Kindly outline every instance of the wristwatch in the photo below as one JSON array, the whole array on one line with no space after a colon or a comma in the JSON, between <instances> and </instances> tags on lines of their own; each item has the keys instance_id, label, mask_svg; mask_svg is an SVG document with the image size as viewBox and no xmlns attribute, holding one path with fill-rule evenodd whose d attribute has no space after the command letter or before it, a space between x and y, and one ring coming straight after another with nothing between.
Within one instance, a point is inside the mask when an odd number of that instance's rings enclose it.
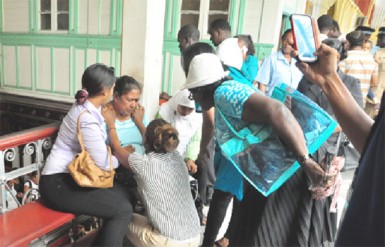
<instances>
[{"instance_id":1,"label":"wristwatch","mask_svg":"<svg viewBox=\"0 0 385 247\"><path fill-rule=\"evenodd\" d=\"M298 156L297 159L298 163L300 164L304 164L306 161L307 160L311 157L310 156L309 154L305 154L305 155Z\"/></svg>"}]
</instances>

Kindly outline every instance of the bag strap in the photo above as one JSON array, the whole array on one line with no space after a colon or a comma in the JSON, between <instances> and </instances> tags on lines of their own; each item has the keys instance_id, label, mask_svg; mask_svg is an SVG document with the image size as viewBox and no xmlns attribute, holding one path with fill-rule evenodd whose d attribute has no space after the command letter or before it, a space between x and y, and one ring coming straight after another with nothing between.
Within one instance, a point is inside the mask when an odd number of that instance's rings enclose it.
<instances>
[{"instance_id":1,"label":"bag strap","mask_svg":"<svg viewBox=\"0 0 385 247\"><path fill-rule=\"evenodd\" d=\"M225 122L228 127L232 132L235 135L241 139L246 139L246 137L239 134L228 121L222 112L219 108L220 107L216 107L216 111L217 109L220 114L222 118Z\"/></svg>"},{"instance_id":2,"label":"bag strap","mask_svg":"<svg viewBox=\"0 0 385 247\"><path fill-rule=\"evenodd\" d=\"M80 117L85 113L90 111L87 110L83 110L79 115L77 122L77 134L79 142L80 145L82 150L86 150L85 149L81 133L80 128ZM110 158L110 172L112 172L113 171L112 156L110 147L107 145L106 145Z\"/></svg>"}]
</instances>

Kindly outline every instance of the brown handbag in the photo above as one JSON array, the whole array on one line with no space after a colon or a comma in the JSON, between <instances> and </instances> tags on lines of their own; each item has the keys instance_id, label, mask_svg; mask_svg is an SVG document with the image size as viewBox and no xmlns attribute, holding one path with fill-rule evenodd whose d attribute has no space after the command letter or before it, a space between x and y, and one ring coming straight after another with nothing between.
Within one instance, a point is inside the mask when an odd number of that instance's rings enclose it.
<instances>
[{"instance_id":1,"label":"brown handbag","mask_svg":"<svg viewBox=\"0 0 385 247\"><path fill-rule=\"evenodd\" d=\"M81 148L81 152L76 155L70 164L68 168L72 177L78 185L82 187L103 188L109 188L113 187L113 181L115 173L112 163L112 156L111 151L109 146L107 146L108 151L110 156L110 171L106 171L102 169L94 162L85 148L83 142L80 130L80 116L88 110L84 110L78 117L77 126L78 138Z\"/></svg>"}]
</instances>

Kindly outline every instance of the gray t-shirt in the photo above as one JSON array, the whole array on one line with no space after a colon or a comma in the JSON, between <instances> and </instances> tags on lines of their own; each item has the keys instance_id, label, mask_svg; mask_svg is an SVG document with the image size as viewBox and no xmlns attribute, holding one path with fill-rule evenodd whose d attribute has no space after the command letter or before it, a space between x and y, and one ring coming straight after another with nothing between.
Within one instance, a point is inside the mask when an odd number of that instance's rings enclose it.
<instances>
[{"instance_id":1,"label":"gray t-shirt","mask_svg":"<svg viewBox=\"0 0 385 247\"><path fill-rule=\"evenodd\" d=\"M128 160L131 168L136 175L138 183L138 188L145 205L147 212L147 216L152 225L163 235L179 241L193 238L199 235L200 229L199 218L195 207L190 188L188 171L182 156L176 151L165 153L166 154L153 152L143 155L136 153L131 154Z\"/></svg>"}]
</instances>

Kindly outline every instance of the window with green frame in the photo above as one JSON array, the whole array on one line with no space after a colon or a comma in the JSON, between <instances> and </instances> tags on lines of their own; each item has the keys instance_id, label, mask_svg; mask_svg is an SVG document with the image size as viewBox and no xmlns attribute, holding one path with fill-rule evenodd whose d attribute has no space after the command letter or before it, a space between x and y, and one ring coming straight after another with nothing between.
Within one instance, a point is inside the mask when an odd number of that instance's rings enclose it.
<instances>
[{"instance_id":1,"label":"window with green frame","mask_svg":"<svg viewBox=\"0 0 385 247\"><path fill-rule=\"evenodd\" d=\"M200 31L201 39L209 39L207 32L209 24L214 20L219 18L229 20L230 0L181 0L180 8L180 19L179 23L181 27L185 25L192 24L196 25Z\"/></svg>"},{"instance_id":2,"label":"window with green frame","mask_svg":"<svg viewBox=\"0 0 385 247\"><path fill-rule=\"evenodd\" d=\"M68 31L69 27L69 0L40 0L39 9L40 31Z\"/></svg>"}]
</instances>

